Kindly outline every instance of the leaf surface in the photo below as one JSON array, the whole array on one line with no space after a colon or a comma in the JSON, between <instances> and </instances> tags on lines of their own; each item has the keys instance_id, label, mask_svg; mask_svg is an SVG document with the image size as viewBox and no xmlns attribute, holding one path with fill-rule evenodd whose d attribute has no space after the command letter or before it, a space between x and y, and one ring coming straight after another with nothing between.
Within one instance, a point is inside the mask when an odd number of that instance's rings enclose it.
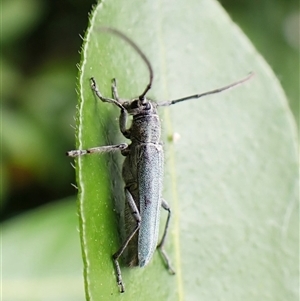
<instances>
[{"instance_id":1,"label":"leaf surface","mask_svg":"<svg viewBox=\"0 0 300 301\"><path fill-rule=\"evenodd\" d=\"M79 188L79 201L80 229L85 268L85 283L87 300L281 300L297 300L297 276L298 244L296 130L284 93L270 68L216 1L171 1L144 1L137 6L137 2L129 0L125 5L117 1L103 1L93 10L83 46L79 80L80 96L77 119L78 123L77 136L78 149L127 142L118 131L118 108L97 100L90 89L89 77L94 77L103 95L110 97L111 78L117 78L120 98L130 99L142 93L148 81L148 73L144 63L131 47L116 37L99 31L99 26L109 26L121 30L138 44L150 60L154 70L154 84L148 96L158 102L203 92L226 85L244 77L252 70L256 76L246 83L229 91L204 98L181 103L167 108L160 108L165 152L164 198L168 201L173 211L171 226L166 248L176 270L176 276L169 275L157 253L146 269L121 267L127 292L119 294L111 257L120 245L118 219L121 213L124 200L120 173L122 158L121 154L84 156L77 159L77 180ZM163 212L160 224L164 225L166 216Z\"/></svg>"}]
</instances>

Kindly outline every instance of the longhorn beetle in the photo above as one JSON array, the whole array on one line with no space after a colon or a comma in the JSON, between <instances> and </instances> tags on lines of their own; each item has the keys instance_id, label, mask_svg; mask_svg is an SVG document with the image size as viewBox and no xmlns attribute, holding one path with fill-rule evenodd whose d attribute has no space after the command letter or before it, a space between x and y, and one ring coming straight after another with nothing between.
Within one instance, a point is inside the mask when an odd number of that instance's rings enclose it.
<instances>
[{"instance_id":1,"label":"longhorn beetle","mask_svg":"<svg viewBox=\"0 0 300 301\"><path fill-rule=\"evenodd\" d=\"M164 263L171 274L175 274L168 257L164 250L164 246L171 216L171 210L168 204L162 197L163 171L164 160L163 147L160 141L161 131L161 126L157 110L161 106L169 106L184 101L198 98L223 91L238 85L248 80L252 75L251 73L245 78L220 88L203 93L158 103L146 98L146 95L151 88L153 79L153 69L147 57L134 42L118 30L107 27L102 27L98 29L113 34L126 41L139 55L147 66L149 73L149 81L145 89L139 97L126 101L120 100L117 90L116 78L112 80L112 98L104 97L101 93L94 78L90 78L91 88L97 98L104 102L113 104L120 109L119 125L121 133L127 138L131 140L131 144L124 143L116 145L101 146L82 150L72 150L66 153L70 158L88 154L120 151L125 158L123 165L122 174L125 185L124 189L125 199L125 227L127 236L116 253L112 257L116 273L117 283L122 293L125 291L122 279L119 259L127 248L127 254L126 263L130 266L144 267L148 264L156 248L160 251ZM158 244L159 221L161 205L168 213L167 219L162 237ZM127 128L128 115L132 116L131 126Z\"/></svg>"}]
</instances>

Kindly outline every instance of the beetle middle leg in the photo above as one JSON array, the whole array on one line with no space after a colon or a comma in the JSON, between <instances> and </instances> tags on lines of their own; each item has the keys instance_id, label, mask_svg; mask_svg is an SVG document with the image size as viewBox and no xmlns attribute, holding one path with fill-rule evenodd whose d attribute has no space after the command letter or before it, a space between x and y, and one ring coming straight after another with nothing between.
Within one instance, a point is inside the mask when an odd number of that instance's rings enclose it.
<instances>
[{"instance_id":1,"label":"beetle middle leg","mask_svg":"<svg viewBox=\"0 0 300 301\"><path fill-rule=\"evenodd\" d=\"M102 153L113 152L126 149L129 146L125 143L121 143L123 144L113 145L102 146L90 148L83 150L72 150L67 152L66 155L70 157L75 157L89 154L98 153Z\"/></svg>"},{"instance_id":2,"label":"beetle middle leg","mask_svg":"<svg viewBox=\"0 0 300 301\"><path fill-rule=\"evenodd\" d=\"M157 247L161 255L168 270L171 274L175 274L175 272L170 263L170 260L166 252L163 247L165 242L169 226L171 215L171 210L167 202L163 199L161 201L161 205L167 212L168 210L168 215L163 234L162 238L160 242Z\"/></svg>"},{"instance_id":3,"label":"beetle middle leg","mask_svg":"<svg viewBox=\"0 0 300 301\"><path fill-rule=\"evenodd\" d=\"M118 261L119 259L122 255L128 245L128 244L139 229L140 227L141 221L141 217L139 211L133 198L131 194L127 188L125 188L125 196L129 206L131 210L131 214L132 214L136 222L136 226L135 227L130 234L123 243L117 252L112 256L117 276L117 282L120 288L121 293L125 292L124 285L122 279L120 266Z\"/></svg>"}]
</instances>

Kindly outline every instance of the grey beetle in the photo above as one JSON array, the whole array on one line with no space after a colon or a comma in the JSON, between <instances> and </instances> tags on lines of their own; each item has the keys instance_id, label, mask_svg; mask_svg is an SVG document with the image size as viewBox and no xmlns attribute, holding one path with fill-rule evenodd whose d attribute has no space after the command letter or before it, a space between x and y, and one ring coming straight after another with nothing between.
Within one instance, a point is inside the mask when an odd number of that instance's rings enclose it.
<instances>
[{"instance_id":1,"label":"grey beetle","mask_svg":"<svg viewBox=\"0 0 300 301\"><path fill-rule=\"evenodd\" d=\"M148 264L157 248L160 252L166 266L171 274L175 274L164 248L165 241L171 216L171 211L167 202L162 198L164 155L162 145L160 141L161 131L161 125L157 110L158 106L169 106L185 100L194 99L226 90L247 81L253 74L251 73L245 78L226 86L200 94L193 95L175 100L158 103L149 100L145 96L151 88L153 79L153 70L147 57L133 41L116 29L101 26L99 30L108 32L121 38L131 45L147 65L149 72L149 82L144 91L138 98L124 102L119 98L115 79L112 80L112 98L104 97L98 88L95 79L91 78L91 88L95 95L103 102L112 103L120 109L119 125L121 133L132 141L130 145L124 144L95 147L84 150L74 150L67 152L68 156L73 157L95 153L111 152L120 150L125 157L122 174L125 185L124 189L125 199L125 222L126 238L117 252L112 256L116 272L117 281L121 292L125 291L120 268L119 259L127 248L127 256L126 261L127 265L143 267ZM162 238L158 244L160 209L161 205L167 211L168 215ZM130 128L126 128L128 115L132 115L132 122Z\"/></svg>"}]
</instances>

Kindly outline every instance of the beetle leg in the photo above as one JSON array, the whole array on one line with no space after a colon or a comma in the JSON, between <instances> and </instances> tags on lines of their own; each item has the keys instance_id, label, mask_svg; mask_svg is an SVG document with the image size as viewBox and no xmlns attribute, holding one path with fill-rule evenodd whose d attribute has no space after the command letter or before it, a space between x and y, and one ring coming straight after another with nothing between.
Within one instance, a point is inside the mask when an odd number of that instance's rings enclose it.
<instances>
[{"instance_id":1,"label":"beetle leg","mask_svg":"<svg viewBox=\"0 0 300 301\"><path fill-rule=\"evenodd\" d=\"M139 229L140 227L141 221L141 217L135 202L131 194L127 188L125 186L125 196L129 206L131 210L131 213L136 221L136 225L132 232L126 239L121 246L117 252L112 256L114 264L116 270L117 282L120 288L121 293L125 292L124 285L122 279L120 266L118 261L121 256L125 250L128 244Z\"/></svg>"},{"instance_id":2,"label":"beetle leg","mask_svg":"<svg viewBox=\"0 0 300 301\"><path fill-rule=\"evenodd\" d=\"M117 82L115 78L112 79L111 87L112 91L112 95L113 99L114 99L120 103L122 102L120 101L117 89Z\"/></svg>"},{"instance_id":3,"label":"beetle leg","mask_svg":"<svg viewBox=\"0 0 300 301\"><path fill-rule=\"evenodd\" d=\"M99 153L114 152L119 150L123 150L127 148L129 146L125 143L121 143L123 144L104 146L102 146L91 148L84 150L72 150L67 152L66 155L70 157L75 157L84 155L89 154L95 153Z\"/></svg>"},{"instance_id":4,"label":"beetle leg","mask_svg":"<svg viewBox=\"0 0 300 301\"><path fill-rule=\"evenodd\" d=\"M103 102L111 103L116 105L117 106L122 110L126 110L125 109L122 104L118 99L109 98L102 96L101 92L100 91L94 78L92 78L94 77L90 78L91 84L91 88L96 96Z\"/></svg>"},{"instance_id":5,"label":"beetle leg","mask_svg":"<svg viewBox=\"0 0 300 301\"><path fill-rule=\"evenodd\" d=\"M161 201L162 208L168 211L168 215L163 234L162 238L160 242L157 247L164 261L166 266L171 274L175 274L175 272L170 263L169 257L163 247L165 242L169 226L171 215L171 210L167 202L163 199Z\"/></svg>"}]
</instances>

